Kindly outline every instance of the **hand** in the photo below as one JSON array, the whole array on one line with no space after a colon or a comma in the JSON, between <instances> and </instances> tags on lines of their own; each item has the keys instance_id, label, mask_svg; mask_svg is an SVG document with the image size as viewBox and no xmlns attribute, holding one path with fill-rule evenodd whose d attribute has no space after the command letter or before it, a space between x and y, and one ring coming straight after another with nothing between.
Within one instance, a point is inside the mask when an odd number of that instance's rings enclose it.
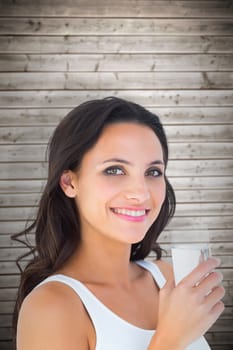
<instances>
[{"instance_id":1,"label":"hand","mask_svg":"<svg viewBox=\"0 0 233 350\"><path fill-rule=\"evenodd\" d=\"M169 339L168 343L173 344L172 349L176 349L184 348L205 333L213 324L224 310L224 305L221 300L225 294L225 290L220 284L222 280L222 274L213 270L219 265L220 261L214 258L211 258L200 264L174 288L174 281L168 281L164 287L160 290L159 311L158 315L157 336L161 335L165 339Z\"/></svg>"}]
</instances>

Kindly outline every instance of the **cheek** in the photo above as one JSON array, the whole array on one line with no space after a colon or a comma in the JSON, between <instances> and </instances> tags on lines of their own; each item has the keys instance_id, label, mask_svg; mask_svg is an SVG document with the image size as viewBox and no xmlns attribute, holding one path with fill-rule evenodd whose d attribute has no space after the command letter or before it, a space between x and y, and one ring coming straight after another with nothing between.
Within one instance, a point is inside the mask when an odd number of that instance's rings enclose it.
<instances>
[{"instance_id":1,"label":"cheek","mask_svg":"<svg viewBox=\"0 0 233 350\"><path fill-rule=\"evenodd\" d=\"M166 195L166 186L165 179L161 179L157 184L158 185L154 186L153 192L154 196L154 199L157 204L158 205L162 205L165 199Z\"/></svg>"},{"instance_id":2,"label":"cheek","mask_svg":"<svg viewBox=\"0 0 233 350\"><path fill-rule=\"evenodd\" d=\"M110 182L100 178L96 178L92 181L88 181L84 183L80 183L79 190L77 196L77 204L80 209L91 212L101 211L108 202L110 200L116 195L118 190L116 186Z\"/></svg>"}]
</instances>

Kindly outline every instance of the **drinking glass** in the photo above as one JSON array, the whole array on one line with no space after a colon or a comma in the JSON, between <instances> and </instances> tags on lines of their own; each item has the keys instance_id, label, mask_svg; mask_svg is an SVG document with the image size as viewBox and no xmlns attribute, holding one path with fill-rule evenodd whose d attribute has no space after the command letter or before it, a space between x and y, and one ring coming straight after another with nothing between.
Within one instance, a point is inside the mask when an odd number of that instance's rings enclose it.
<instances>
[{"instance_id":1,"label":"drinking glass","mask_svg":"<svg viewBox=\"0 0 233 350\"><path fill-rule=\"evenodd\" d=\"M173 245L171 249L173 267L174 271L175 283L177 284L187 275L200 263L205 260L207 260L210 255L210 249L208 244L182 244L178 245Z\"/></svg>"},{"instance_id":2,"label":"drinking glass","mask_svg":"<svg viewBox=\"0 0 233 350\"><path fill-rule=\"evenodd\" d=\"M211 255L210 250L208 244L178 244L172 246L171 251L174 274L175 282L176 285L187 275L200 263L205 260ZM207 342L203 336L194 342L189 345L186 350L211 350Z\"/></svg>"}]
</instances>

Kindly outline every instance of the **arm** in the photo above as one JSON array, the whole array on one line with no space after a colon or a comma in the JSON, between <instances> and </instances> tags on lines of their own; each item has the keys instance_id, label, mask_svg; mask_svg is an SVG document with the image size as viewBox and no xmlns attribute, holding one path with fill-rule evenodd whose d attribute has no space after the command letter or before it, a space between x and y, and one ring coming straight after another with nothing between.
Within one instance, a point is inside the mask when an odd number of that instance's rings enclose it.
<instances>
[{"instance_id":1,"label":"arm","mask_svg":"<svg viewBox=\"0 0 233 350\"><path fill-rule=\"evenodd\" d=\"M90 327L90 321L80 300L76 295L74 299L73 293L68 287L56 282L51 282L37 288L31 292L24 301L20 311L17 332L17 350L50 350L54 349L59 350L77 350L77 343L80 350L85 350L89 349L88 330Z\"/></svg>"},{"instance_id":2,"label":"arm","mask_svg":"<svg viewBox=\"0 0 233 350\"><path fill-rule=\"evenodd\" d=\"M157 329L148 349L149 350L166 350L170 349L177 350L184 350L187 346L206 332L223 312L224 306L221 300L224 295L224 289L220 285L222 278L222 274L212 271L220 264L217 260L212 258L200 264L174 288L174 279L169 279L172 274L171 268L165 266L163 262L156 262L164 273L168 279L166 284L160 291Z\"/></svg>"}]
</instances>

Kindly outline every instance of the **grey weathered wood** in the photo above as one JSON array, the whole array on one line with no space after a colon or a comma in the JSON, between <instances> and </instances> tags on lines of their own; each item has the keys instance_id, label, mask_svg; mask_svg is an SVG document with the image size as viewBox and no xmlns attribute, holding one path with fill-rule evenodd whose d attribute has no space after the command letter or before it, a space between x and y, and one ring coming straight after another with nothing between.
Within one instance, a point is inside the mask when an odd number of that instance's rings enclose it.
<instances>
[{"instance_id":1,"label":"grey weathered wood","mask_svg":"<svg viewBox=\"0 0 233 350\"><path fill-rule=\"evenodd\" d=\"M233 201L233 189L213 189L195 189L175 190L177 203L178 203L181 210L183 204L190 206L190 210L194 210L195 206L198 208L198 205L202 205L206 206L206 209L211 210L211 208L214 210L219 208L219 212L225 207L226 211L230 210L230 206ZM31 193L2 193L0 199L0 207L14 207L20 210L20 206L25 206L30 207L38 204L41 194L37 192ZM203 206L204 213L205 211Z\"/></svg>"},{"instance_id":2,"label":"grey weathered wood","mask_svg":"<svg viewBox=\"0 0 233 350\"><path fill-rule=\"evenodd\" d=\"M233 333L231 332L216 332L214 333L209 333L206 335L206 339L212 344L224 344L228 345L231 344L230 350L232 348L233 340Z\"/></svg>"},{"instance_id":3,"label":"grey weathered wood","mask_svg":"<svg viewBox=\"0 0 233 350\"><path fill-rule=\"evenodd\" d=\"M0 35L31 35L35 36L40 35L53 35L57 36L62 35L96 35L97 32L100 35L135 35L135 33L143 35L184 35L184 28L186 28L185 35L225 35L226 32L233 33L233 22L232 18L217 19L211 19L201 18L193 20L194 19L161 19L155 18L151 19L147 18L80 18L72 18L66 17L65 22L63 18L35 18L32 17L28 18L0 18Z\"/></svg>"},{"instance_id":4,"label":"grey weathered wood","mask_svg":"<svg viewBox=\"0 0 233 350\"><path fill-rule=\"evenodd\" d=\"M84 71L88 72L123 71L151 72L156 71L200 71L200 69L204 71L231 71L232 65L233 54L185 54L181 53L177 54L120 54L77 54L32 54L0 54L0 71L29 72L33 71L48 72L58 71L67 72L73 72Z\"/></svg>"},{"instance_id":5,"label":"grey weathered wood","mask_svg":"<svg viewBox=\"0 0 233 350\"><path fill-rule=\"evenodd\" d=\"M16 299L16 292L17 292L16 288L7 288L7 290L1 289L0 290L0 300L3 301L15 301Z\"/></svg>"},{"instance_id":6,"label":"grey weathered wood","mask_svg":"<svg viewBox=\"0 0 233 350\"><path fill-rule=\"evenodd\" d=\"M20 278L18 274L16 275L11 275L5 276L7 275L2 275L0 281L0 288L11 287L9 288L18 287ZM220 269L221 273L223 274L224 280L224 281L228 281L232 282L232 276L231 271L228 269ZM0 327L1 325L1 320L0 322ZM6 316L5 314L4 316ZM230 271L230 274L229 272Z\"/></svg>"},{"instance_id":7,"label":"grey weathered wood","mask_svg":"<svg viewBox=\"0 0 233 350\"><path fill-rule=\"evenodd\" d=\"M176 216L180 216L185 217L193 215L193 216L206 217L208 216L211 221L211 217L216 215L220 217L223 216L228 216L232 217L233 207L233 203L187 203L181 204L177 203ZM0 220L24 220L30 217L34 217L34 213L37 209L37 206L39 198L33 199L31 204L29 201L30 207L25 206L29 204L24 202L24 206L20 207L2 207L0 211ZM2 204L5 205L5 203Z\"/></svg>"},{"instance_id":8,"label":"grey weathered wood","mask_svg":"<svg viewBox=\"0 0 233 350\"><path fill-rule=\"evenodd\" d=\"M233 73L229 72L142 72L114 72L110 73L102 72L90 72L54 73L28 72L25 76L25 73L0 73L0 90L76 90L100 90L102 89L135 90L143 88L144 90L159 89L229 89L233 88Z\"/></svg>"},{"instance_id":9,"label":"grey weathered wood","mask_svg":"<svg viewBox=\"0 0 233 350\"><path fill-rule=\"evenodd\" d=\"M9 342L12 338L12 328L10 327L0 327L0 339L3 340L9 340ZM1 346L1 342L0 344Z\"/></svg>"},{"instance_id":10,"label":"grey weathered wood","mask_svg":"<svg viewBox=\"0 0 233 350\"><path fill-rule=\"evenodd\" d=\"M164 1L144 0L143 3L136 0L128 0L130 1L121 0L116 3L109 0L100 0L97 7L95 0L89 0L88 2L81 0L76 1L72 0L67 0L65 4L62 0L56 0L56 7L52 0L42 0L38 3L34 4L29 0L21 0L20 2L10 3L6 0L1 3L0 11L3 16L33 16L66 17L70 16L93 17L127 17L131 16L142 17L168 17L175 18L184 17L188 18L197 17L224 17L222 18L232 17L232 6L231 2L225 0L199 1Z\"/></svg>"},{"instance_id":11,"label":"grey weathered wood","mask_svg":"<svg viewBox=\"0 0 233 350\"><path fill-rule=\"evenodd\" d=\"M35 37L29 36L11 36L0 36L0 53L29 53L58 53L62 52L66 53L82 53L86 54L97 53L172 53L223 53L233 53L233 37L229 36L187 36L164 36L90 36L39 36Z\"/></svg>"},{"instance_id":12,"label":"grey weathered wood","mask_svg":"<svg viewBox=\"0 0 233 350\"><path fill-rule=\"evenodd\" d=\"M220 229L206 230L195 230L192 228L188 231L184 231L166 230L161 234L158 241L162 244L171 242L182 243L188 242L192 243L207 242L223 242L226 244L233 241L233 229L224 230ZM0 234L0 248L22 247L22 243L18 241L12 239L12 231L17 232L24 227L17 227L17 222L4 222L3 224L6 230L8 230L9 234ZM32 245L34 245L34 233L29 233L31 234L27 234L27 238L24 236L20 237L23 241L28 242ZM230 255L227 259L223 260L223 267L231 267L232 258ZM1 269L8 263L3 261L1 263Z\"/></svg>"},{"instance_id":13,"label":"grey weathered wood","mask_svg":"<svg viewBox=\"0 0 233 350\"><path fill-rule=\"evenodd\" d=\"M213 229L220 230L232 230L233 226L232 217L230 216L223 216L215 217L217 216L209 217L180 217L176 216L178 217L174 217L167 227L168 230L187 231L191 230L192 231L194 227L196 231L197 230L215 230ZM27 221L30 223L33 217L26 217L20 221L1 221L1 231L4 235L4 233L17 233L25 228L26 222Z\"/></svg>"},{"instance_id":14,"label":"grey weathered wood","mask_svg":"<svg viewBox=\"0 0 233 350\"><path fill-rule=\"evenodd\" d=\"M233 185L233 179L231 175L222 177L221 176L217 177L214 175L210 177L198 177L194 176L186 177L173 177L170 173L169 179L174 188L178 190L179 189L196 189L194 190L203 189L223 189L225 188L232 189ZM0 183L1 185L1 180Z\"/></svg>"},{"instance_id":15,"label":"grey weathered wood","mask_svg":"<svg viewBox=\"0 0 233 350\"><path fill-rule=\"evenodd\" d=\"M175 177L169 176L169 179L179 196L178 190L188 191L187 197L191 196L190 195L189 191L193 190L197 191L197 196L201 196L200 191L211 189L220 190L228 190L224 192L226 193L229 189L229 194L233 188L233 179L231 175L228 176L220 177L213 176L209 177L198 177L194 176L186 177ZM37 179L39 180L32 179L29 181L26 179L7 179L5 180L0 180L0 193L16 193L14 192L23 193L28 193L32 192L37 193L42 192L45 185L46 179ZM211 191L208 196L211 196L215 193ZM225 193L224 199L229 198ZM2 163L0 166L2 167Z\"/></svg>"},{"instance_id":16,"label":"grey weathered wood","mask_svg":"<svg viewBox=\"0 0 233 350\"><path fill-rule=\"evenodd\" d=\"M22 246L22 243L13 239L11 236L11 234L0 234L0 246L1 248L20 247ZM25 237L21 237L22 240L26 242L28 242L32 245L36 244L35 243L35 235L31 233L29 234L27 234L27 238ZM2 271L2 269L6 268L8 262L2 261L0 267L0 271Z\"/></svg>"},{"instance_id":17,"label":"grey weathered wood","mask_svg":"<svg viewBox=\"0 0 233 350\"><path fill-rule=\"evenodd\" d=\"M23 193L38 192L42 192L43 189L45 185L45 181L41 180L29 180L31 181L19 179L21 180L11 180L1 181L0 179L0 193L16 193L14 192Z\"/></svg>"},{"instance_id":18,"label":"grey weathered wood","mask_svg":"<svg viewBox=\"0 0 233 350\"><path fill-rule=\"evenodd\" d=\"M233 189L228 188L226 189L220 188L218 189L214 188L206 189L208 188L200 189L187 189L182 190L180 189L175 191L177 203L180 204L186 203L187 204L195 204L193 203L202 204L200 203L206 204L211 203L219 205L226 203L231 203L233 198ZM35 205L38 201L41 195L41 193L34 191L27 193L14 193L16 192L11 193L7 192L1 194L0 203L1 206L11 206L15 207L20 206L28 206Z\"/></svg>"},{"instance_id":19,"label":"grey weathered wood","mask_svg":"<svg viewBox=\"0 0 233 350\"><path fill-rule=\"evenodd\" d=\"M167 176L179 176L180 172L186 176L232 176L233 166L233 160L223 160L170 160L168 167ZM47 176L47 164L44 162L31 162L27 163L24 162L20 163L2 163L1 166L0 179L4 180L15 179L45 179Z\"/></svg>"},{"instance_id":20,"label":"grey weathered wood","mask_svg":"<svg viewBox=\"0 0 233 350\"><path fill-rule=\"evenodd\" d=\"M210 242L208 241L217 242L232 242L233 233L233 229L232 225L228 228L216 227L212 227L212 229L208 227L202 228L189 225L188 229L178 228L176 229L172 224L160 235L160 241L165 243L174 242L203 242ZM2 240L0 241L5 243L2 247L19 246L20 244L16 242L11 242L10 236L15 233L18 233L24 230L26 226L25 220L21 221L1 221L1 231L0 236ZM30 220L27 225L31 224ZM33 241L32 237L29 241ZM218 221L216 218L214 221Z\"/></svg>"},{"instance_id":21,"label":"grey weathered wood","mask_svg":"<svg viewBox=\"0 0 233 350\"><path fill-rule=\"evenodd\" d=\"M192 228L187 231L180 230L174 230L171 226L171 230L166 230L161 234L159 238L159 242L164 243L174 242L178 243L187 242L185 243L191 242L189 243L196 242L216 242L214 241L225 242L226 245L227 243L228 242L232 242L233 240L233 229L224 230L220 229L219 230L215 229L211 230L210 229L204 230L196 230ZM4 241L7 239L6 244L6 246L9 246L10 242L8 244L7 242L11 239L6 237Z\"/></svg>"},{"instance_id":22,"label":"grey weathered wood","mask_svg":"<svg viewBox=\"0 0 233 350\"><path fill-rule=\"evenodd\" d=\"M182 143L184 142L176 143L171 142L176 138L178 140L180 135L177 134L172 137L168 132L168 138L170 142L170 159L186 159L188 158L192 159L211 158L215 159L218 158L225 159L223 158L229 159L233 157L233 144L229 142L221 142L217 143L211 142L206 143L202 142L194 143ZM14 145L9 144L5 145L2 144L1 147L0 162L28 161L43 161L47 159L46 155L47 149L47 144L41 144L37 145L31 144L30 140L25 142L30 142L30 148L28 145L24 144L17 143ZM182 127L181 132L183 137L193 142L192 136L188 135L184 135L185 131L184 127ZM220 130L223 137L227 137L227 133L224 133L224 129L221 127L213 127L216 129L223 129L222 131ZM227 126L225 128L229 134L228 136L230 141L231 134L231 127ZM213 135L207 135L214 139L219 140L219 139L213 129ZM199 128L200 132L201 138L204 138L204 134L203 129ZM5 140L5 133L3 138L3 135L1 140ZM44 140L39 139L40 142ZM17 137L13 138L17 140ZM12 129L8 129L8 131ZM174 127L170 128L173 129Z\"/></svg>"},{"instance_id":23,"label":"grey weathered wood","mask_svg":"<svg viewBox=\"0 0 233 350\"><path fill-rule=\"evenodd\" d=\"M10 235L24 229L28 215L32 220L34 202L39 199L47 174L47 164L43 160L48 138L55 126L71 108L88 99L115 95L140 103L159 115L165 126L170 146L170 163L167 172L175 189L178 202L176 216L159 238L163 247L170 249L171 242L210 242L213 254L222 258L223 283L226 288L225 302L227 306L224 313L207 334L213 350L230 350L233 342L231 327L232 323L233 287L232 275L233 261L233 222L232 218L233 194L233 102L232 67L233 59L232 1L168 1L136 0L122 1L100 0L97 7L95 0L60 1L42 0L36 3L29 0L13 2L2 0L0 6L0 120L1 127L0 178L0 263L0 349L11 349L11 317L19 275L15 260L18 254L27 251L22 244L11 240ZM34 234L30 233L29 241L34 244ZM169 253L164 259L170 261ZM23 267L28 262L22 261Z\"/></svg>"},{"instance_id":24,"label":"grey weathered wood","mask_svg":"<svg viewBox=\"0 0 233 350\"><path fill-rule=\"evenodd\" d=\"M54 91L0 91L0 104L2 108L14 107L15 108L35 107L40 108L53 107L60 108L72 108L87 100L102 98L109 96L118 96L146 106L155 107L171 107L175 106L192 107L204 107L202 106L211 107L221 107L233 106L233 90L160 90L156 91L150 90L140 90L134 91L130 90L114 91L111 90L91 91Z\"/></svg>"},{"instance_id":25,"label":"grey weathered wood","mask_svg":"<svg viewBox=\"0 0 233 350\"><path fill-rule=\"evenodd\" d=\"M16 261L8 261L4 262L0 261L0 265L2 273L9 274L18 274L19 272L19 270L15 262ZM218 257L221 259L221 268L231 268L233 261L231 260L233 260L232 256L226 255L222 255ZM227 295L224 299L224 303L226 303L226 305L232 305L233 295L231 296ZM28 264L28 260L23 259L25 260L20 261L20 264L24 269L27 264ZM225 315L224 318L229 318L230 314L228 312L226 317ZM0 313L3 313L3 311L0 306ZM17 255L17 251L15 255L16 257ZM171 259L169 259L170 261L171 263ZM20 252L19 255L21 254Z\"/></svg>"},{"instance_id":26,"label":"grey weathered wood","mask_svg":"<svg viewBox=\"0 0 233 350\"><path fill-rule=\"evenodd\" d=\"M201 230L206 229L232 229L233 227L232 217L226 216L223 216L219 217L174 217L171 222L171 223L167 224L169 229L180 230L184 230L188 231L188 230L193 228Z\"/></svg>"},{"instance_id":27,"label":"grey weathered wood","mask_svg":"<svg viewBox=\"0 0 233 350\"><path fill-rule=\"evenodd\" d=\"M0 320L0 327L11 327L12 323L12 316L10 315L1 315Z\"/></svg>"},{"instance_id":28,"label":"grey weathered wood","mask_svg":"<svg viewBox=\"0 0 233 350\"><path fill-rule=\"evenodd\" d=\"M233 107L221 107L217 106L213 107L187 107L173 106L169 108L163 107L147 107L151 112L158 115L165 126L166 131L166 125L185 125L216 124L233 124ZM41 107L34 109L30 108L26 109L22 108L13 109L9 108L8 109L0 108L0 118L1 126L37 126L41 125L52 126L50 125L56 126L61 120L72 108L42 108ZM137 98L133 99L137 102Z\"/></svg>"},{"instance_id":29,"label":"grey weathered wood","mask_svg":"<svg viewBox=\"0 0 233 350\"><path fill-rule=\"evenodd\" d=\"M0 341L0 346L1 350L14 350L14 346L13 345L12 340L8 341Z\"/></svg>"},{"instance_id":30,"label":"grey weathered wood","mask_svg":"<svg viewBox=\"0 0 233 350\"><path fill-rule=\"evenodd\" d=\"M195 125L191 128L187 125L178 126L174 125L166 125L166 133L170 143L170 148L175 150L176 148L180 147L180 151L178 157L182 154L182 149L185 145L179 145L175 144L173 147L173 142L179 142L186 143L187 148L184 154L189 153L189 158L195 158L195 152L197 157L201 157L210 158L214 157L214 153L220 145L213 145L212 156L209 154L211 151L208 152L208 147L205 155L205 142L223 142L222 147L225 148L226 153L229 152L229 158L233 157L233 153L231 153L232 145L225 143L233 141L233 125L212 125L210 130L210 125ZM55 128L52 126L37 126L9 127L0 127L0 144L47 144ZM45 151L47 147L42 147L40 153ZM197 146L192 142L203 143ZM218 158L218 154L216 153L214 158ZM224 156L224 148L223 152L220 156ZM37 161L36 156L33 161ZM31 153L34 149L32 146ZM195 147L197 147L196 153L195 151ZM28 152L30 152L30 148L28 148ZM181 157L182 159L186 156Z\"/></svg>"}]
</instances>

